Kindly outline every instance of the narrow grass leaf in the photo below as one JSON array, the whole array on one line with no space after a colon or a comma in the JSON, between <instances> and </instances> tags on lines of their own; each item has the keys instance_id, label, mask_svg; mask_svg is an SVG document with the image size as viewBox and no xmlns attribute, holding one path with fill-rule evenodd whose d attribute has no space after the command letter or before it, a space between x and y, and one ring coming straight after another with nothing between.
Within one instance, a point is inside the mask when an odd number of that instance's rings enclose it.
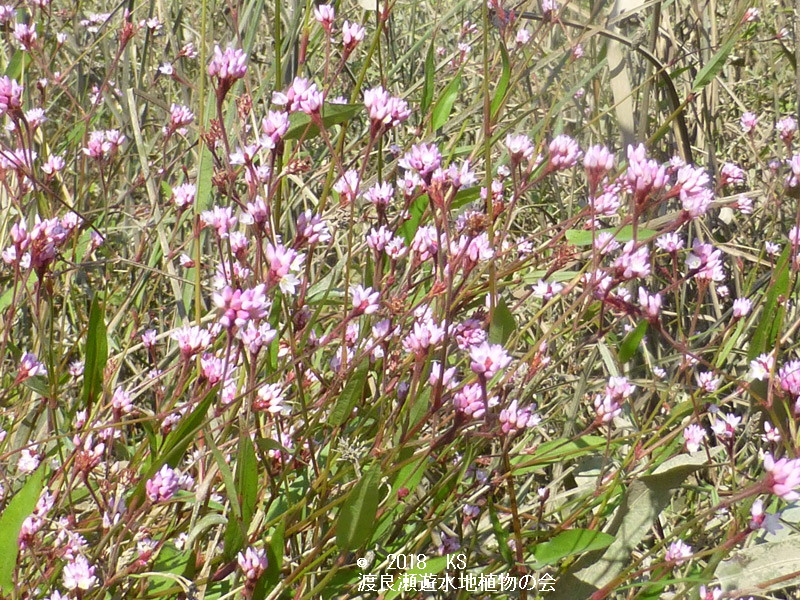
<instances>
[{"instance_id":1,"label":"narrow grass leaf","mask_svg":"<svg viewBox=\"0 0 800 600\"><path fill-rule=\"evenodd\" d=\"M774 276L766 294L766 300L763 306L762 317L751 338L748 359L752 360L760 354L764 352L774 344L779 326L783 316L783 308L778 306L778 296L786 295L789 288L790 278L789 261L791 248L788 244L784 249L773 271Z\"/></svg>"},{"instance_id":2,"label":"narrow grass leaf","mask_svg":"<svg viewBox=\"0 0 800 600\"><path fill-rule=\"evenodd\" d=\"M497 115L497 113L505 98L507 93L510 79L511 70L509 56L505 45L501 40L500 47L502 62L502 69L501 76L494 93L491 103L490 113L493 120Z\"/></svg>"},{"instance_id":3,"label":"narrow grass leaf","mask_svg":"<svg viewBox=\"0 0 800 600\"><path fill-rule=\"evenodd\" d=\"M640 345L648 327L648 322L645 320L641 320L638 324L635 329L627 334L620 344L619 353L619 359L621 363L627 362L633 357Z\"/></svg>"},{"instance_id":4,"label":"narrow grass leaf","mask_svg":"<svg viewBox=\"0 0 800 600\"><path fill-rule=\"evenodd\" d=\"M435 69L434 54L435 50L434 45L435 39L432 38L426 57L424 68L424 84L422 88L421 105L421 113L425 116L432 103L434 89L434 81Z\"/></svg>"},{"instance_id":5,"label":"narrow grass leaf","mask_svg":"<svg viewBox=\"0 0 800 600\"><path fill-rule=\"evenodd\" d=\"M350 491L338 517L336 528L336 542L341 549L352 551L359 547L370 538L376 526L375 518L380 500L379 490L382 474L379 466L373 465L366 470L354 488Z\"/></svg>"},{"instance_id":6,"label":"narrow grass leaf","mask_svg":"<svg viewBox=\"0 0 800 600\"><path fill-rule=\"evenodd\" d=\"M599 531L582 529L574 529L559 533L552 539L536 545L533 552L537 562L536 567L538 569L548 565L552 565L567 557L595 550L607 548L615 540L614 536Z\"/></svg>"},{"instance_id":7,"label":"narrow grass leaf","mask_svg":"<svg viewBox=\"0 0 800 600\"><path fill-rule=\"evenodd\" d=\"M434 107L431 119L431 130L435 132L445 124L449 118L459 92L462 79L460 71L450 82L445 88L441 96Z\"/></svg>"},{"instance_id":8,"label":"narrow grass leaf","mask_svg":"<svg viewBox=\"0 0 800 600\"><path fill-rule=\"evenodd\" d=\"M91 304L86 342L86 348L84 374L83 403L90 406L102 391L104 378L103 374L108 357L108 344L103 305L96 294Z\"/></svg>"},{"instance_id":9,"label":"narrow grass leaf","mask_svg":"<svg viewBox=\"0 0 800 600\"><path fill-rule=\"evenodd\" d=\"M593 232L585 230L572 230L567 230L565 234L568 242L575 246L590 246L593 242ZM613 228L609 229L595 230L594 237L601 233L607 233L614 234L616 241L623 243L633 239L633 228L630 226L626 226L616 229ZM658 232L654 230L638 228L637 237L640 240L649 238L658 235Z\"/></svg>"},{"instance_id":10,"label":"narrow grass leaf","mask_svg":"<svg viewBox=\"0 0 800 600\"><path fill-rule=\"evenodd\" d=\"M360 104L333 104L325 103L322 109L322 120L323 124L326 129L338 124L345 123L353 118L365 108ZM299 139L305 135L305 140L319 135L319 128L311 122L310 116L304 113L299 112L291 113L290 120L290 125L284 139L295 140Z\"/></svg>"},{"instance_id":11,"label":"narrow grass leaf","mask_svg":"<svg viewBox=\"0 0 800 600\"><path fill-rule=\"evenodd\" d=\"M495 307L490 325L489 334L489 339L490 343L504 345L508 340L516 328L516 323L513 315L502 298Z\"/></svg>"},{"instance_id":12,"label":"narrow grass leaf","mask_svg":"<svg viewBox=\"0 0 800 600\"><path fill-rule=\"evenodd\" d=\"M334 427L344 424L350 417L354 408L363 395L368 372L368 364L362 364L352 374L346 383L342 392L331 412L329 422Z\"/></svg>"},{"instance_id":13,"label":"narrow grass leaf","mask_svg":"<svg viewBox=\"0 0 800 600\"><path fill-rule=\"evenodd\" d=\"M18 538L23 522L33 511L39 499L43 485L46 467L43 463L28 479L19 491L13 496L0 516L0 579L0 588L4 593L11 594L14 588L13 581L13 574L19 549Z\"/></svg>"},{"instance_id":14,"label":"narrow grass leaf","mask_svg":"<svg viewBox=\"0 0 800 600\"><path fill-rule=\"evenodd\" d=\"M692 86L692 92L697 92L701 90L711 82L723 68L728 58L736 43L741 37L746 29L738 29L732 34L712 57L707 64L703 66L694 79Z\"/></svg>"}]
</instances>

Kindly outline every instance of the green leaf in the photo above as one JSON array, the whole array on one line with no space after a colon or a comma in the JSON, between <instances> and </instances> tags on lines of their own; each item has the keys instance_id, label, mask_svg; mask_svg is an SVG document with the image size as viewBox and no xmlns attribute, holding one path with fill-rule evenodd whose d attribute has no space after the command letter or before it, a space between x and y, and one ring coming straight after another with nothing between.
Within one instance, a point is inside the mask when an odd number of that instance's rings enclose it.
<instances>
[{"instance_id":1,"label":"green leaf","mask_svg":"<svg viewBox=\"0 0 800 600\"><path fill-rule=\"evenodd\" d=\"M549 600L571 600L575 598L587 598L613 580L630 562L632 552L650 532L656 518L671 501L671 490L681 485L688 476L702 467L694 457L686 457L682 460L662 465L664 470L655 474L640 477L629 485L622 500L605 532L615 538L605 551L591 552L578 560L559 578L555 593L548 595Z\"/></svg>"},{"instance_id":2,"label":"green leaf","mask_svg":"<svg viewBox=\"0 0 800 600\"><path fill-rule=\"evenodd\" d=\"M731 34L724 44L720 48L711 58L707 64L698 72L692 85L692 92L698 92L710 83L723 68L728 57L736 43L744 33L745 29L741 28Z\"/></svg>"},{"instance_id":3,"label":"green leaf","mask_svg":"<svg viewBox=\"0 0 800 600\"><path fill-rule=\"evenodd\" d=\"M497 515L497 511L494 502L490 501L487 503L490 520L499 551L504 561L509 565L514 565L514 558L508 542L509 535L507 527L503 527Z\"/></svg>"},{"instance_id":4,"label":"green leaf","mask_svg":"<svg viewBox=\"0 0 800 600\"><path fill-rule=\"evenodd\" d=\"M540 469L550 464L562 462L568 458L574 458L595 452L607 443L607 438L603 436L597 436L585 435L573 441L566 441L562 438L540 444L530 455L522 455L516 456L511 459L513 473L517 475Z\"/></svg>"},{"instance_id":5,"label":"green leaf","mask_svg":"<svg viewBox=\"0 0 800 600\"><path fill-rule=\"evenodd\" d=\"M352 551L358 548L369 539L376 526L376 517L378 506L380 501L379 490L382 474L379 466L374 465L366 470L362 477L350 492L340 512L336 527L336 541L338 546L344 550Z\"/></svg>"},{"instance_id":6,"label":"green leaf","mask_svg":"<svg viewBox=\"0 0 800 600\"><path fill-rule=\"evenodd\" d=\"M266 547L268 562L267 568L262 579L266 584L268 588L274 587L280 578L283 558L284 546L284 524L282 520L277 526L271 536L269 543Z\"/></svg>"},{"instance_id":7,"label":"green leaf","mask_svg":"<svg viewBox=\"0 0 800 600\"><path fill-rule=\"evenodd\" d=\"M409 210L409 217L402 225L399 229L399 233L404 239L406 244L410 244L420 225L425 211L428 206L429 200L427 195L422 195L414 200ZM467 188L461 190L456 193L450 205L451 209L459 208L478 198L480 194L480 188L476 185L475 187Z\"/></svg>"},{"instance_id":8,"label":"green leaf","mask_svg":"<svg viewBox=\"0 0 800 600\"><path fill-rule=\"evenodd\" d=\"M213 157L209 149L204 144L200 154L198 173L196 201L196 213L210 208L211 200L213 173L214 169L213 164Z\"/></svg>"},{"instance_id":9,"label":"green leaf","mask_svg":"<svg viewBox=\"0 0 800 600\"><path fill-rule=\"evenodd\" d=\"M239 514L230 519L224 536L225 556L229 561L242 549L247 541L247 529L251 521L256 506L258 487L258 465L253 444L247 432L241 432L240 437L235 476L235 490L240 508Z\"/></svg>"},{"instance_id":10,"label":"green leaf","mask_svg":"<svg viewBox=\"0 0 800 600\"><path fill-rule=\"evenodd\" d=\"M504 345L516 328L516 323L513 315L503 300L501 299L495 307L489 329L489 339L490 343Z\"/></svg>"},{"instance_id":11,"label":"green leaf","mask_svg":"<svg viewBox=\"0 0 800 600\"><path fill-rule=\"evenodd\" d=\"M322 108L322 120L323 124L326 129L336 124L340 124L349 121L361 111L365 108L360 104L335 104L325 103ZM290 115L290 126L284 138L294 140L300 139L305 133L305 139L309 139L319 134L319 129L316 125L312 124L310 116L301 112L295 112Z\"/></svg>"},{"instance_id":12,"label":"green leaf","mask_svg":"<svg viewBox=\"0 0 800 600\"><path fill-rule=\"evenodd\" d=\"M90 310L85 355L83 403L90 406L102 391L104 378L103 374L108 356L108 342L103 306L98 295L94 295Z\"/></svg>"},{"instance_id":13,"label":"green leaf","mask_svg":"<svg viewBox=\"0 0 800 600\"><path fill-rule=\"evenodd\" d=\"M424 84L422 88L421 107L421 114L426 115L433 99L434 87L435 65L434 59L435 53L434 44L435 40L433 37L425 59L424 74Z\"/></svg>"},{"instance_id":14,"label":"green leaf","mask_svg":"<svg viewBox=\"0 0 800 600\"><path fill-rule=\"evenodd\" d=\"M759 589L759 595L798 584L798 571L800 571L800 535L795 534L781 540L756 545L733 552L729 558L719 563L714 575L724 591ZM772 581L770 585L762 587L766 581Z\"/></svg>"},{"instance_id":15,"label":"green leaf","mask_svg":"<svg viewBox=\"0 0 800 600\"><path fill-rule=\"evenodd\" d=\"M635 329L627 334L620 345L619 352L619 359L622 364L628 361L633 357L641 342L648 328L648 322L645 320L640 321Z\"/></svg>"},{"instance_id":16,"label":"green leaf","mask_svg":"<svg viewBox=\"0 0 800 600\"><path fill-rule=\"evenodd\" d=\"M334 427L344 424L350 417L354 408L363 395L368 373L368 363L362 363L351 375L346 383L342 392L331 411L329 422Z\"/></svg>"},{"instance_id":17,"label":"green leaf","mask_svg":"<svg viewBox=\"0 0 800 600\"><path fill-rule=\"evenodd\" d=\"M729 334L715 361L715 365L719 368L724 364L731 351L738 346L737 342L743 333L746 321L743 319L738 322L735 330Z\"/></svg>"},{"instance_id":18,"label":"green leaf","mask_svg":"<svg viewBox=\"0 0 800 600\"><path fill-rule=\"evenodd\" d=\"M16 50L8 64L5 71L5 75L13 79L18 80L21 78L23 68L27 69L27 66L31 63L32 59L30 53L20 50Z\"/></svg>"},{"instance_id":19,"label":"green leaf","mask_svg":"<svg viewBox=\"0 0 800 600\"><path fill-rule=\"evenodd\" d=\"M255 507L257 502L258 484L258 464L255 452L254 446L248 433L244 432L241 437L240 441L236 475L237 487L237 491L241 500L242 512L242 517L246 524L250 522L255 511Z\"/></svg>"},{"instance_id":20,"label":"green leaf","mask_svg":"<svg viewBox=\"0 0 800 600\"><path fill-rule=\"evenodd\" d=\"M178 592L178 584L174 578L164 576L164 574L170 574L191 580L191 576L195 560L192 551L180 551L169 543L163 546L153 564L152 572L148 587L148 592L153 595L161 591L162 595L169 591ZM185 548L191 548L188 543ZM158 575L162 577L152 577Z\"/></svg>"},{"instance_id":21,"label":"green leaf","mask_svg":"<svg viewBox=\"0 0 800 600\"><path fill-rule=\"evenodd\" d=\"M447 121L450 115L456 99L459 93L462 79L460 71L450 82L445 88L441 96L434 107L431 119L431 130L436 131L442 127Z\"/></svg>"},{"instance_id":22,"label":"green leaf","mask_svg":"<svg viewBox=\"0 0 800 600\"><path fill-rule=\"evenodd\" d=\"M497 113L505 98L509 83L511 70L509 56L505 44L501 41L500 46L502 61L502 73L491 102L490 114L493 120L497 115Z\"/></svg>"},{"instance_id":23,"label":"green leaf","mask_svg":"<svg viewBox=\"0 0 800 600\"><path fill-rule=\"evenodd\" d=\"M762 310L762 316L752 336L748 353L748 359L753 360L760 354L773 347L776 341L785 310L783 306L778 307L778 297L788 293L790 280L789 260L792 246L786 245L773 271L773 280L766 294L766 298Z\"/></svg>"},{"instance_id":24,"label":"green leaf","mask_svg":"<svg viewBox=\"0 0 800 600\"><path fill-rule=\"evenodd\" d=\"M535 568L539 569L545 566L555 564L564 558L586 552L607 548L615 540L614 536L599 531L580 529L572 529L560 533L550 540L535 546L533 553L537 563Z\"/></svg>"},{"instance_id":25,"label":"green leaf","mask_svg":"<svg viewBox=\"0 0 800 600\"><path fill-rule=\"evenodd\" d=\"M0 569L0 590L9 595L13 590L13 575L19 548L18 538L23 522L33 511L39 499L43 486L46 465L42 464L27 480L22 487L11 499L0 517Z\"/></svg>"},{"instance_id":26,"label":"green leaf","mask_svg":"<svg viewBox=\"0 0 800 600\"><path fill-rule=\"evenodd\" d=\"M129 503L129 508L134 508L144 497L146 481L150 478L165 464L175 467L180 463L189 445L196 440L196 435L203 426L206 414L211 403L216 397L218 384L207 393L204 399L200 401L194 410L180 421L176 429L171 432L165 440L160 453L150 461L139 483L132 493Z\"/></svg>"},{"instance_id":27,"label":"green leaf","mask_svg":"<svg viewBox=\"0 0 800 600\"><path fill-rule=\"evenodd\" d=\"M593 232L585 230L567 230L565 234L568 242L575 246L590 246L593 242ZM633 239L633 227L628 225L621 228L615 228L595 230L594 237L603 232L614 234L616 241L623 243ZM658 232L654 230L639 228L637 234L638 239L642 240L656 236Z\"/></svg>"},{"instance_id":28,"label":"green leaf","mask_svg":"<svg viewBox=\"0 0 800 600\"><path fill-rule=\"evenodd\" d=\"M37 375L37 376L27 378L22 384L46 399L50 395L50 390L48 386L48 382L46 377Z\"/></svg>"},{"instance_id":29,"label":"green leaf","mask_svg":"<svg viewBox=\"0 0 800 600\"><path fill-rule=\"evenodd\" d=\"M185 544L185 548L191 548L198 536L208 529L214 526L225 525L227 524L228 520L224 515L217 513L209 513L202 518L192 527L187 536Z\"/></svg>"}]
</instances>

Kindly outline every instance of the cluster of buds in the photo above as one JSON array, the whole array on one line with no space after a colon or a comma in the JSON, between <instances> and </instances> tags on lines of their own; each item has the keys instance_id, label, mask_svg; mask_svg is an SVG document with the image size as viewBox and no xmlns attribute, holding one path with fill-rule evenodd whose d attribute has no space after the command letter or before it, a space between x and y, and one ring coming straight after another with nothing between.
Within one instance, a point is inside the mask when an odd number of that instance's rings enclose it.
<instances>
[{"instance_id":1,"label":"cluster of buds","mask_svg":"<svg viewBox=\"0 0 800 600\"><path fill-rule=\"evenodd\" d=\"M235 81L244 77L247 70L247 55L240 49L227 48L224 52L217 44L214 49L214 53L208 65L207 69L208 75L212 77L217 83L216 87L217 101L221 102L235 82Z\"/></svg>"}]
</instances>

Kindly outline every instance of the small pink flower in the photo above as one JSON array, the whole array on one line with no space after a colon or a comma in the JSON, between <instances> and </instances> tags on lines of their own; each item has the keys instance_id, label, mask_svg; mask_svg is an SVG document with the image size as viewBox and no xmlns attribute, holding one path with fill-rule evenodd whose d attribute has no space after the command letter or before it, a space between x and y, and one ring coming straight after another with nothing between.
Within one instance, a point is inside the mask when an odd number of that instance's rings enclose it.
<instances>
[{"instance_id":1,"label":"small pink flower","mask_svg":"<svg viewBox=\"0 0 800 600\"><path fill-rule=\"evenodd\" d=\"M632 240L625 244L621 255L615 260L613 264L618 276L625 280L641 277L647 277L650 273L650 261L648 247L644 245L635 250L635 242Z\"/></svg>"},{"instance_id":2,"label":"small pink flower","mask_svg":"<svg viewBox=\"0 0 800 600\"><path fill-rule=\"evenodd\" d=\"M692 251L687 257L685 262L686 266L689 270L694 272L694 277L701 280L708 280L717 282L721 281L725 278L725 274L721 260L721 251L715 248L710 244L701 243L699 240L694 240Z\"/></svg>"},{"instance_id":3,"label":"small pink flower","mask_svg":"<svg viewBox=\"0 0 800 600\"><path fill-rule=\"evenodd\" d=\"M352 303L356 314L374 314L379 308L378 300L380 295L378 291L373 291L371 287L364 288L360 285L350 287L350 292L352 296Z\"/></svg>"},{"instance_id":4,"label":"small pink flower","mask_svg":"<svg viewBox=\"0 0 800 600\"><path fill-rule=\"evenodd\" d=\"M418 228L412 241L411 248L418 256L420 261L425 261L429 259L438 252L438 243L436 229L432 226L423 226Z\"/></svg>"},{"instance_id":5,"label":"small pink flower","mask_svg":"<svg viewBox=\"0 0 800 600\"><path fill-rule=\"evenodd\" d=\"M182 135L186 133L186 127L192 123L195 117L191 110L186 106L176 104L172 104L170 111L170 123L168 132L171 133L176 131Z\"/></svg>"},{"instance_id":6,"label":"small pink flower","mask_svg":"<svg viewBox=\"0 0 800 600\"><path fill-rule=\"evenodd\" d=\"M78 555L64 566L62 573L62 582L65 588L70 591L79 590L78 595L93 588L98 584L98 580L95 567L89 563L87 559L82 555Z\"/></svg>"},{"instance_id":7,"label":"small pink flower","mask_svg":"<svg viewBox=\"0 0 800 600\"><path fill-rule=\"evenodd\" d=\"M739 166L732 163L725 163L720 170L719 182L721 186L743 184L745 181L746 176L744 170Z\"/></svg>"},{"instance_id":8,"label":"small pink flower","mask_svg":"<svg viewBox=\"0 0 800 600\"><path fill-rule=\"evenodd\" d=\"M7 75L0 78L0 116L9 113L18 114L21 108L21 99L23 90L23 86L19 84L16 80L10 79Z\"/></svg>"},{"instance_id":9,"label":"small pink flower","mask_svg":"<svg viewBox=\"0 0 800 600\"><path fill-rule=\"evenodd\" d=\"M770 422L766 421L764 423L764 428L765 434L761 436L762 440L767 443L780 443L782 437L780 431L777 427L773 427Z\"/></svg>"},{"instance_id":10,"label":"small pink flower","mask_svg":"<svg viewBox=\"0 0 800 600\"><path fill-rule=\"evenodd\" d=\"M345 172L345 174L334 184L333 188L340 196L342 204L348 204L354 201L358 195L360 183L358 171L352 169Z\"/></svg>"},{"instance_id":11,"label":"small pink flower","mask_svg":"<svg viewBox=\"0 0 800 600\"><path fill-rule=\"evenodd\" d=\"M147 496L152 502L162 502L167 501L172 498L179 488L179 474L173 469L165 464L161 468L154 476L147 480L145 487Z\"/></svg>"},{"instance_id":12,"label":"small pink flower","mask_svg":"<svg viewBox=\"0 0 800 600\"><path fill-rule=\"evenodd\" d=\"M237 222L237 218L233 215L233 211L231 207L223 207L215 206L210 210L203 211L200 216L200 221L203 226L208 227L213 227L220 238L227 238L230 232Z\"/></svg>"},{"instance_id":13,"label":"small pink flower","mask_svg":"<svg viewBox=\"0 0 800 600\"><path fill-rule=\"evenodd\" d=\"M330 35L335 17L335 11L333 6L329 4L322 4L324 5L319 5L314 8L314 16L316 21L321 25L328 35Z\"/></svg>"},{"instance_id":14,"label":"small pink flower","mask_svg":"<svg viewBox=\"0 0 800 600\"><path fill-rule=\"evenodd\" d=\"M47 376L47 370L43 363L40 362L35 354L31 353L25 353L20 362L17 378L16 377L17 382L21 382L31 377L38 376Z\"/></svg>"},{"instance_id":15,"label":"small pink flower","mask_svg":"<svg viewBox=\"0 0 800 600\"><path fill-rule=\"evenodd\" d=\"M552 169L557 170L567 169L576 165L582 154L577 142L569 136L562 134L553 139L549 146L549 164Z\"/></svg>"},{"instance_id":16,"label":"small pink flower","mask_svg":"<svg viewBox=\"0 0 800 600\"><path fill-rule=\"evenodd\" d=\"M133 411L133 400L131 394L121 387L117 387L112 397L111 403L114 410L124 414L128 414Z\"/></svg>"},{"instance_id":17,"label":"small pink flower","mask_svg":"<svg viewBox=\"0 0 800 600\"><path fill-rule=\"evenodd\" d=\"M499 419L503 433L512 435L519 431L536 426L541 422L541 418L531 411L530 407L518 407L517 400L513 400L509 405L507 409L504 409L500 412Z\"/></svg>"},{"instance_id":18,"label":"small pink flower","mask_svg":"<svg viewBox=\"0 0 800 600\"><path fill-rule=\"evenodd\" d=\"M793 117L789 116L777 121L776 128L782 141L788 146L791 144L798 128L797 122Z\"/></svg>"},{"instance_id":19,"label":"small pink flower","mask_svg":"<svg viewBox=\"0 0 800 600\"><path fill-rule=\"evenodd\" d=\"M436 144L416 144L399 161L400 166L406 169L414 170L424 179L429 179L429 177L441 164L442 157Z\"/></svg>"},{"instance_id":20,"label":"small pink flower","mask_svg":"<svg viewBox=\"0 0 800 600\"><path fill-rule=\"evenodd\" d=\"M445 330L432 320L426 319L427 320L415 322L412 331L403 339L402 344L405 351L416 354L418 356L424 356L430 347L438 345L444 337Z\"/></svg>"},{"instance_id":21,"label":"small pink flower","mask_svg":"<svg viewBox=\"0 0 800 600\"><path fill-rule=\"evenodd\" d=\"M267 316L271 304L265 294L266 284L260 284L253 288L245 290L233 290L230 286L226 286L221 292L214 294L213 299L217 307L221 312L220 323L224 328L243 327L250 321L257 321Z\"/></svg>"},{"instance_id":22,"label":"small pink flower","mask_svg":"<svg viewBox=\"0 0 800 600\"><path fill-rule=\"evenodd\" d=\"M239 552L237 556L237 561L242 572L246 580L252 583L259 579L261 575L268 566L267 558L264 550L249 547L243 552Z\"/></svg>"},{"instance_id":23,"label":"small pink flower","mask_svg":"<svg viewBox=\"0 0 800 600\"><path fill-rule=\"evenodd\" d=\"M211 336L208 331L197 326L184 326L170 334L170 337L177 342L183 357L188 358L206 349L211 344Z\"/></svg>"},{"instance_id":24,"label":"small pink flower","mask_svg":"<svg viewBox=\"0 0 800 600\"><path fill-rule=\"evenodd\" d=\"M50 155L40 169L49 177L53 176L54 174L63 170L65 166L65 162L62 156L58 155Z\"/></svg>"},{"instance_id":25,"label":"small pink flower","mask_svg":"<svg viewBox=\"0 0 800 600\"><path fill-rule=\"evenodd\" d=\"M588 148L585 154L583 162L590 188L593 188L601 182L613 168L614 164L614 156L605 146L599 145L595 145Z\"/></svg>"},{"instance_id":26,"label":"small pink flower","mask_svg":"<svg viewBox=\"0 0 800 600\"><path fill-rule=\"evenodd\" d=\"M672 564L679 566L685 563L692 555L692 548L681 540L677 540L670 545L665 555L665 561Z\"/></svg>"},{"instance_id":27,"label":"small pink flower","mask_svg":"<svg viewBox=\"0 0 800 600\"><path fill-rule=\"evenodd\" d=\"M327 224L319 215L313 214L310 210L306 210L298 216L297 223L297 232L298 240L311 245L329 242L332 238Z\"/></svg>"},{"instance_id":28,"label":"small pink flower","mask_svg":"<svg viewBox=\"0 0 800 600\"><path fill-rule=\"evenodd\" d=\"M633 192L637 202L642 202L650 193L664 188L667 182L668 173L665 167L659 164L654 160L648 159L644 145L641 144L635 147L629 145L627 150L628 166L625 176L626 183Z\"/></svg>"},{"instance_id":29,"label":"small pink flower","mask_svg":"<svg viewBox=\"0 0 800 600\"><path fill-rule=\"evenodd\" d=\"M771 354L763 353L750 362L749 378L762 381L768 378L774 366L774 358ZM800 377L800 372L797 376Z\"/></svg>"},{"instance_id":30,"label":"small pink flower","mask_svg":"<svg viewBox=\"0 0 800 600\"><path fill-rule=\"evenodd\" d=\"M794 360L781 367L778 373L781 388L795 398L800 397L800 361Z\"/></svg>"},{"instance_id":31,"label":"small pink flower","mask_svg":"<svg viewBox=\"0 0 800 600\"><path fill-rule=\"evenodd\" d=\"M718 389L719 383L719 379L715 377L712 372L702 372L696 374L697 383L699 387L708 393L713 393Z\"/></svg>"},{"instance_id":32,"label":"small pink flower","mask_svg":"<svg viewBox=\"0 0 800 600\"><path fill-rule=\"evenodd\" d=\"M660 294L649 294L645 287L639 287L638 293L639 303L645 316L651 321L657 321L660 313L662 303Z\"/></svg>"},{"instance_id":33,"label":"small pink flower","mask_svg":"<svg viewBox=\"0 0 800 600\"><path fill-rule=\"evenodd\" d=\"M13 35L16 40L24 50L31 50L34 46L38 37L35 27L32 27L24 23L17 23L14 27Z\"/></svg>"},{"instance_id":34,"label":"small pink flower","mask_svg":"<svg viewBox=\"0 0 800 600\"><path fill-rule=\"evenodd\" d=\"M607 395L598 394L595 398L594 402L594 406L596 414L596 419L597 423L605 424L609 423L622 412L622 407L618 400Z\"/></svg>"},{"instance_id":35,"label":"small pink flower","mask_svg":"<svg viewBox=\"0 0 800 600\"><path fill-rule=\"evenodd\" d=\"M262 118L261 128L264 135L271 140L273 144L277 144L287 132L290 124L288 115L284 112L280 111L269 111L266 117Z\"/></svg>"},{"instance_id":36,"label":"small pink flower","mask_svg":"<svg viewBox=\"0 0 800 600\"><path fill-rule=\"evenodd\" d=\"M478 382L465 386L454 395L453 400L454 407L460 412L473 419L479 419L486 414L487 403L489 408L496 406L499 401L496 396L490 397L486 403L484 401L482 387Z\"/></svg>"},{"instance_id":37,"label":"small pink flower","mask_svg":"<svg viewBox=\"0 0 800 600\"><path fill-rule=\"evenodd\" d=\"M687 452L694 452L698 451L703 441L706 437L706 431L700 426L696 424L690 424L684 429L683 434L684 442Z\"/></svg>"},{"instance_id":38,"label":"small pink flower","mask_svg":"<svg viewBox=\"0 0 800 600\"><path fill-rule=\"evenodd\" d=\"M221 86L230 86L234 80L240 79L245 76L247 69L247 56L242 49L227 48L223 52L219 45L215 45L212 57L207 68L208 75L219 80Z\"/></svg>"},{"instance_id":39,"label":"small pink flower","mask_svg":"<svg viewBox=\"0 0 800 600\"><path fill-rule=\"evenodd\" d=\"M603 193L594 198L590 198L590 203L596 217L612 217L616 215L620 207L620 197L614 190L604 190Z\"/></svg>"},{"instance_id":40,"label":"small pink flower","mask_svg":"<svg viewBox=\"0 0 800 600\"><path fill-rule=\"evenodd\" d=\"M343 43L345 56L348 56L358 45L365 38L365 29L357 23L352 23L348 21L344 21L342 28L342 41Z\"/></svg>"},{"instance_id":41,"label":"small pink flower","mask_svg":"<svg viewBox=\"0 0 800 600\"><path fill-rule=\"evenodd\" d=\"M470 367L472 371L483 376L488 380L501 370L506 368L510 363L512 359L501 345L484 342L482 344L471 347L469 351L471 360Z\"/></svg>"},{"instance_id":42,"label":"small pink flower","mask_svg":"<svg viewBox=\"0 0 800 600\"><path fill-rule=\"evenodd\" d=\"M379 86L368 90L364 93L364 103L369 115L372 125L374 131L396 127L406 121L410 115L410 110L406 101L396 97L392 97L383 87Z\"/></svg>"},{"instance_id":43,"label":"small pink flower","mask_svg":"<svg viewBox=\"0 0 800 600\"><path fill-rule=\"evenodd\" d=\"M294 294L297 286L301 281L296 275L301 269L307 255L295 251L286 247L279 243L275 245L267 242L265 250L265 256L269 265L269 270L267 278L269 286L277 284L283 293L290 294Z\"/></svg>"},{"instance_id":44,"label":"small pink flower","mask_svg":"<svg viewBox=\"0 0 800 600\"><path fill-rule=\"evenodd\" d=\"M733 303L733 317L738 319L747 316L750 312L752 308L752 301L747 298L737 298Z\"/></svg>"},{"instance_id":45,"label":"small pink flower","mask_svg":"<svg viewBox=\"0 0 800 600\"><path fill-rule=\"evenodd\" d=\"M455 388L457 384L457 370L455 366L444 370L443 375L440 363L433 361L431 365L431 370L428 381L431 386L437 385L441 377L443 388L447 390L451 390Z\"/></svg>"},{"instance_id":46,"label":"small pink flower","mask_svg":"<svg viewBox=\"0 0 800 600\"><path fill-rule=\"evenodd\" d=\"M743 132L747 134L752 134L755 130L757 123L758 118L754 113L750 112L744 112L740 120L740 124Z\"/></svg>"},{"instance_id":47,"label":"small pink flower","mask_svg":"<svg viewBox=\"0 0 800 600\"><path fill-rule=\"evenodd\" d=\"M176 207L182 210L187 208L194 203L196 192L196 186L191 183L186 183L176 186L172 191L172 200Z\"/></svg>"},{"instance_id":48,"label":"small pink flower","mask_svg":"<svg viewBox=\"0 0 800 600\"><path fill-rule=\"evenodd\" d=\"M505 145L508 150L512 165L520 164L523 160L527 162L533 158L535 150L531 141L528 136L521 134L508 134L505 139Z\"/></svg>"},{"instance_id":49,"label":"small pink flower","mask_svg":"<svg viewBox=\"0 0 800 600\"><path fill-rule=\"evenodd\" d=\"M749 526L751 530L763 529L769 533L774 535L779 530L784 528L780 522L780 513L765 513L763 500L759 498L751 505L751 519Z\"/></svg>"},{"instance_id":50,"label":"small pink flower","mask_svg":"<svg viewBox=\"0 0 800 600\"><path fill-rule=\"evenodd\" d=\"M766 453L763 459L764 468L767 473L766 484L772 493L789 502L800 499L800 495L795 491L800 485L800 460L783 458L776 461L771 454Z\"/></svg>"},{"instance_id":51,"label":"small pink flower","mask_svg":"<svg viewBox=\"0 0 800 600\"><path fill-rule=\"evenodd\" d=\"M732 440L735 436L737 427L738 427L741 421L741 417L730 413L719 413L719 416L715 417L711 427L712 430L717 437L722 440Z\"/></svg>"},{"instance_id":52,"label":"small pink flower","mask_svg":"<svg viewBox=\"0 0 800 600\"><path fill-rule=\"evenodd\" d=\"M291 412L291 408L286 402L284 396L284 391L281 385L277 384L267 384L258 389L257 399L253 404L253 409L257 411L266 412L273 414L289 415Z\"/></svg>"}]
</instances>

